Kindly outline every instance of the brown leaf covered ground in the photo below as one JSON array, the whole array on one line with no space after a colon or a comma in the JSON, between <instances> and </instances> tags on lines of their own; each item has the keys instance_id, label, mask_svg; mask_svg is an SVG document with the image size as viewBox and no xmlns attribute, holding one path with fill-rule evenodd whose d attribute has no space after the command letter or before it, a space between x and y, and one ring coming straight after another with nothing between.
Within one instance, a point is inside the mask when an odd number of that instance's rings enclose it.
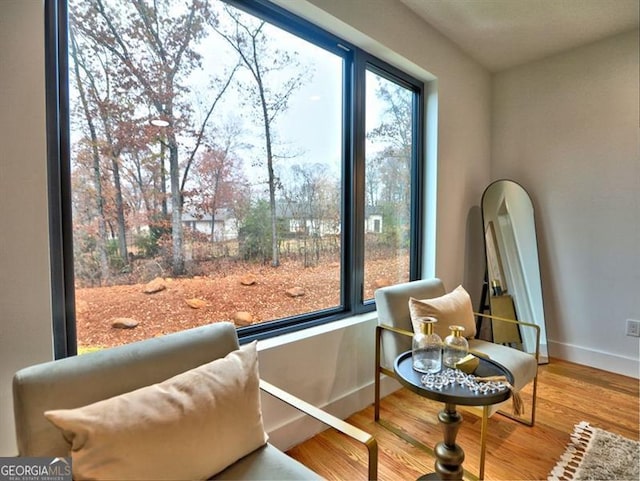
<instances>
[{"instance_id":1,"label":"brown leaf covered ground","mask_svg":"<svg viewBox=\"0 0 640 481\"><path fill-rule=\"evenodd\" d=\"M233 321L236 312L247 312L252 315L254 324L283 317L339 305L340 265L336 262L305 268L299 262L284 262L278 267L242 263L232 264L211 274L189 278L164 277L166 289L153 294L144 294L145 283L76 289L76 302L78 346L82 348L115 346L215 322ZM406 267L399 267L396 260L381 259L367 263L367 279L366 294L371 297L377 284L388 279L397 279L399 272L407 272ZM129 318L140 322L134 329L117 329L110 326L115 318ZM297 286L304 290L304 296L290 297L285 291ZM192 308L187 301L195 299L204 301L204 307ZM243 285L240 280L248 276L254 276L255 284Z\"/></svg>"}]
</instances>

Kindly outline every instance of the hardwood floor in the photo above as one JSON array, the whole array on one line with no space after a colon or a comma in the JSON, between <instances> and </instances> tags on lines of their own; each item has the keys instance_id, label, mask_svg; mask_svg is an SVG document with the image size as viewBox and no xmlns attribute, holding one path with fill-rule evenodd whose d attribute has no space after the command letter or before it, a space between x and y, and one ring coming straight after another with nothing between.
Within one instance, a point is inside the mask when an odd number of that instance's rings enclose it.
<instances>
[{"instance_id":1,"label":"hardwood floor","mask_svg":"<svg viewBox=\"0 0 640 481\"><path fill-rule=\"evenodd\" d=\"M489 422L485 480L544 480L565 449L574 425L582 421L632 439L639 439L639 382L635 379L559 360L552 359L548 365L539 366L538 399L535 427L528 427L498 414L491 417ZM423 450L373 420L373 407L369 406L346 420L374 435L379 445L379 477L381 481L414 480L425 473L433 471L434 458ZM289 454L329 480L349 480L366 479L366 450L330 429L289 450ZM381 405L381 419L388 425L399 428L426 445L431 446L442 439L436 416L443 404L427 400L405 389L401 389L383 399ZM465 452L464 468L472 475L466 475L464 479L473 479L478 472L481 418L471 412L461 411L464 418L457 440ZM530 405L530 394L525 391L524 397L527 410Z\"/></svg>"}]
</instances>

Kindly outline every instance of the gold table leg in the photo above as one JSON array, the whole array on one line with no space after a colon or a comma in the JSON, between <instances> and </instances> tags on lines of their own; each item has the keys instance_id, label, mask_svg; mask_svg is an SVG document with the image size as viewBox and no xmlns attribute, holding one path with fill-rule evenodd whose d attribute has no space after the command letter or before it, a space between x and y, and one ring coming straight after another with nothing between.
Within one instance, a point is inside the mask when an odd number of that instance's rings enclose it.
<instances>
[{"instance_id":1,"label":"gold table leg","mask_svg":"<svg viewBox=\"0 0 640 481\"><path fill-rule=\"evenodd\" d=\"M463 417L456 410L456 404L446 403L444 409L438 413L438 417L443 429L443 440L436 445L434 451L436 457L435 468L436 472L421 477L420 480L431 480L435 479L444 480L463 480L463 470L462 465L465 456L462 448L455 443L457 434Z\"/></svg>"}]
</instances>

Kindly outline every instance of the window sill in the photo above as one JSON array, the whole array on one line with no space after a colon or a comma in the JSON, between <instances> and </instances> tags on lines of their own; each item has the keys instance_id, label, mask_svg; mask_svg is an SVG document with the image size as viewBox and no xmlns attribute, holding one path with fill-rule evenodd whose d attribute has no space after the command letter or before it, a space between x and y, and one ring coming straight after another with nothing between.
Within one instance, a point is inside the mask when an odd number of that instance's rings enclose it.
<instances>
[{"instance_id":1,"label":"window sill","mask_svg":"<svg viewBox=\"0 0 640 481\"><path fill-rule=\"evenodd\" d=\"M317 336L326 334L375 320L377 317L377 312L373 311L362 314L353 316L343 319L308 328L274 337L258 341L257 349L259 352L274 349Z\"/></svg>"}]
</instances>

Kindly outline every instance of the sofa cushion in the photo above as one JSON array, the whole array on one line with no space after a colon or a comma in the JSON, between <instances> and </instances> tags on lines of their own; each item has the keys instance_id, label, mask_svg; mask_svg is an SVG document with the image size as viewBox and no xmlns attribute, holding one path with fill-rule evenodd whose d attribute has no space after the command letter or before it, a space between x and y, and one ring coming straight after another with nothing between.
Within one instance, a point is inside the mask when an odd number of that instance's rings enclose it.
<instances>
[{"instance_id":1,"label":"sofa cushion","mask_svg":"<svg viewBox=\"0 0 640 481\"><path fill-rule=\"evenodd\" d=\"M303 480L307 481L324 479L295 459L290 457L269 443L268 443L242 458L221 472L209 479L214 480L218 480L231 481L236 480L249 481L253 480L258 481L268 481Z\"/></svg>"},{"instance_id":2,"label":"sofa cushion","mask_svg":"<svg viewBox=\"0 0 640 481\"><path fill-rule=\"evenodd\" d=\"M469 340L469 347L471 351L477 351L486 355L491 359L497 362L509 370L514 375L514 387L517 392L532 380L537 374L537 369L538 365L535 356L517 349L502 345L478 339Z\"/></svg>"},{"instance_id":3,"label":"sofa cushion","mask_svg":"<svg viewBox=\"0 0 640 481\"><path fill-rule=\"evenodd\" d=\"M167 380L79 408L48 411L44 415L60 429L70 447L74 479L88 479L191 480L208 478L266 443L267 436L264 430L260 402L257 351L254 342L221 358L175 376Z\"/></svg>"},{"instance_id":4,"label":"sofa cushion","mask_svg":"<svg viewBox=\"0 0 640 481\"><path fill-rule=\"evenodd\" d=\"M458 325L464 327L464 337L473 338L476 333L476 328L472 305L470 297L466 290L461 286L459 286L451 292L441 296L428 299L416 299L412 297L409 298L409 308L414 332L418 332L418 323L417 319L421 317L435 317L438 321L434 326L434 331L443 339L450 334L449 326L454 325Z\"/></svg>"}]
</instances>

